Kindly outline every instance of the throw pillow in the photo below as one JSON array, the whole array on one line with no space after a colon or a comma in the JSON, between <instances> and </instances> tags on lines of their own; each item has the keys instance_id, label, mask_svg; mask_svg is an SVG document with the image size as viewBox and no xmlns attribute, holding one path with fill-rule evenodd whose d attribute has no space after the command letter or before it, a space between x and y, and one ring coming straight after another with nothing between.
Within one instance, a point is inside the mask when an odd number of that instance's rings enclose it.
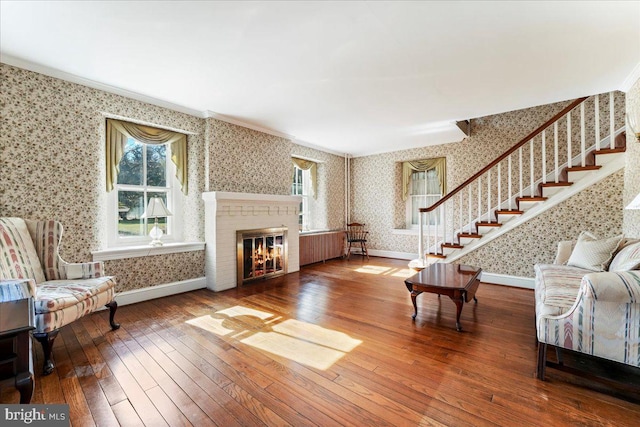
<instances>
[{"instance_id":1,"label":"throw pillow","mask_svg":"<svg viewBox=\"0 0 640 427\"><path fill-rule=\"evenodd\" d=\"M587 231L581 233L566 265L587 269L594 271L605 271L624 236L622 235L611 238L599 240L597 237Z\"/></svg>"},{"instance_id":2,"label":"throw pillow","mask_svg":"<svg viewBox=\"0 0 640 427\"><path fill-rule=\"evenodd\" d=\"M640 242L632 244L626 246L616 254L609 267L609 271L627 271L640 269Z\"/></svg>"}]
</instances>

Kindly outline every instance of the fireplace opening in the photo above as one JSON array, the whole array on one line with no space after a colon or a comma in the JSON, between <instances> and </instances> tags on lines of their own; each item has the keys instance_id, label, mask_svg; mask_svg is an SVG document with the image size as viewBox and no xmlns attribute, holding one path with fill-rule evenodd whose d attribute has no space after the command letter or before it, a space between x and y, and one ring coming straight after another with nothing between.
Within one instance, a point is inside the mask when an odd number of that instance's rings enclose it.
<instances>
[{"instance_id":1,"label":"fireplace opening","mask_svg":"<svg viewBox=\"0 0 640 427\"><path fill-rule=\"evenodd\" d=\"M271 278L287 273L287 227L280 228L268 228L252 230L240 230L236 232L237 242L237 280L238 286L254 280Z\"/></svg>"}]
</instances>

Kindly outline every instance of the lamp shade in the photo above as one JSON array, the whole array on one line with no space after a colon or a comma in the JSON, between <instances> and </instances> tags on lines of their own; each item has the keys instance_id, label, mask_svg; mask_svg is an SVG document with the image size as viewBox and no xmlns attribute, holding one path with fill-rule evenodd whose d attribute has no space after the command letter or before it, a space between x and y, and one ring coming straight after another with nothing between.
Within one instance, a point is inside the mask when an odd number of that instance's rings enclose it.
<instances>
[{"instance_id":1,"label":"lamp shade","mask_svg":"<svg viewBox=\"0 0 640 427\"><path fill-rule=\"evenodd\" d=\"M640 210L640 192L625 209L634 210Z\"/></svg>"},{"instance_id":2,"label":"lamp shade","mask_svg":"<svg viewBox=\"0 0 640 427\"><path fill-rule=\"evenodd\" d=\"M147 208L145 212L142 216L142 218L158 218L171 216L172 214L166 207L162 199L158 197L151 197L149 201Z\"/></svg>"}]
</instances>

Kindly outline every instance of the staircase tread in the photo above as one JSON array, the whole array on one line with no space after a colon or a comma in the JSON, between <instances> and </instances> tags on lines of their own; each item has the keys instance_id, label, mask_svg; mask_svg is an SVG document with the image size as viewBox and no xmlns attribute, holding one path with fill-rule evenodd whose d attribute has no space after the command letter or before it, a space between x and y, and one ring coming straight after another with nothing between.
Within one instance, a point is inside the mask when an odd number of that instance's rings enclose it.
<instances>
[{"instance_id":1,"label":"staircase tread","mask_svg":"<svg viewBox=\"0 0 640 427\"><path fill-rule=\"evenodd\" d=\"M443 248L461 249L465 246L459 244L451 243L442 243L441 246Z\"/></svg>"},{"instance_id":2,"label":"staircase tread","mask_svg":"<svg viewBox=\"0 0 640 427\"><path fill-rule=\"evenodd\" d=\"M520 201L543 201L547 200L547 197L537 196L532 196L534 197L528 196L524 197L519 197L515 200Z\"/></svg>"},{"instance_id":3,"label":"staircase tread","mask_svg":"<svg viewBox=\"0 0 640 427\"><path fill-rule=\"evenodd\" d=\"M567 171L570 172L582 171L597 170L601 168L603 166L597 165L589 165L585 166L574 166L567 168Z\"/></svg>"},{"instance_id":4,"label":"staircase tread","mask_svg":"<svg viewBox=\"0 0 640 427\"><path fill-rule=\"evenodd\" d=\"M597 150L593 152L596 154L609 154L622 153L626 151L626 147L620 147L622 148L617 148L612 149L610 148Z\"/></svg>"},{"instance_id":5,"label":"staircase tread","mask_svg":"<svg viewBox=\"0 0 640 427\"><path fill-rule=\"evenodd\" d=\"M524 211L515 209L510 210L506 209L508 210L496 210L496 214L508 215L510 214L517 215L515 214L519 215L524 213Z\"/></svg>"},{"instance_id":6,"label":"staircase tread","mask_svg":"<svg viewBox=\"0 0 640 427\"><path fill-rule=\"evenodd\" d=\"M433 253L430 252L425 255L428 257L434 258L445 259L446 257L446 255Z\"/></svg>"},{"instance_id":7,"label":"staircase tread","mask_svg":"<svg viewBox=\"0 0 640 427\"><path fill-rule=\"evenodd\" d=\"M483 236L479 234L465 233L458 233L458 237L461 238L482 238Z\"/></svg>"},{"instance_id":8,"label":"staircase tread","mask_svg":"<svg viewBox=\"0 0 640 427\"><path fill-rule=\"evenodd\" d=\"M574 184L573 182L547 182L549 183L544 183L540 184L540 186L545 187L553 187L566 186L570 186Z\"/></svg>"},{"instance_id":9,"label":"staircase tread","mask_svg":"<svg viewBox=\"0 0 640 427\"><path fill-rule=\"evenodd\" d=\"M485 226L494 227L498 227L502 226L502 223L495 222L491 222L481 221L480 222L476 222L476 226Z\"/></svg>"}]
</instances>

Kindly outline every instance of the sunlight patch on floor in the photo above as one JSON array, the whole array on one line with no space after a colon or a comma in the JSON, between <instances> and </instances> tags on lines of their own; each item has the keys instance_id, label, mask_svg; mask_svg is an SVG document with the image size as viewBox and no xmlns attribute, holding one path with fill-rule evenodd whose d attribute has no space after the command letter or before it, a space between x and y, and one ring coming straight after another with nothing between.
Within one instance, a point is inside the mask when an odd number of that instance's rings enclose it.
<instances>
[{"instance_id":1,"label":"sunlight patch on floor","mask_svg":"<svg viewBox=\"0 0 640 427\"><path fill-rule=\"evenodd\" d=\"M356 269L355 271L361 273L374 274L378 275L387 273L389 271L393 269L389 267L376 266L372 265L366 265Z\"/></svg>"},{"instance_id":2,"label":"sunlight patch on floor","mask_svg":"<svg viewBox=\"0 0 640 427\"><path fill-rule=\"evenodd\" d=\"M186 321L190 325L196 326L209 332L215 333L215 334L220 336L224 336L233 332L235 330L226 328L222 325L225 319L214 318L208 315L203 316Z\"/></svg>"},{"instance_id":3,"label":"sunlight patch on floor","mask_svg":"<svg viewBox=\"0 0 640 427\"><path fill-rule=\"evenodd\" d=\"M217 311L216 314L220 314L225 315L230 317L245 316L253 316L263 320L267 319L274 316L273 314L246 307L240 306L235 306L223 310Z\"/></svg>"},{"instance_id":4,"label":"sunlight patch on floor","mask_svg":"<svg viewBox=\"0 0 640 427\"><path fill-rule=\"evenodd\" d=\"M415 270L408 268L403 268L387 267L371 265L366 265L355 269L356 272L363 273L390 276L403 278L407 278L415 274Z\"/></svg>"},{"instance_id":5,"label":"sunlight patch on floor","mask_svg":"<svg viewBox=\"0 0 640 427\"><path fill-rule=\"evenodd\" d=\"M201 316L185 322L220 336L229 336L237 338L240 342L313 368L324 370L330 367L346 354L363 342L355 339L344 333L295 319L284 319L280 316L242 306L234 306L216 312L212 315ZM248 316L256 322L262 326L255 329L239 328L240 320L246 321Z\"/></svg>"},{"instance_id":6,"label":"sunlight patch on floor","mask_svg":"<svg viewBox=\"0 0 640 427\"><path fill-rule=\"evenodd\" d=\"M352 350L363 342L352 338L344 333L325 328L312 324L294 319L288 319L283 322L273 326L272 330L278 333L314 343L318 345L339 350L346 353Z\"/></svg>"}]
</instances>

